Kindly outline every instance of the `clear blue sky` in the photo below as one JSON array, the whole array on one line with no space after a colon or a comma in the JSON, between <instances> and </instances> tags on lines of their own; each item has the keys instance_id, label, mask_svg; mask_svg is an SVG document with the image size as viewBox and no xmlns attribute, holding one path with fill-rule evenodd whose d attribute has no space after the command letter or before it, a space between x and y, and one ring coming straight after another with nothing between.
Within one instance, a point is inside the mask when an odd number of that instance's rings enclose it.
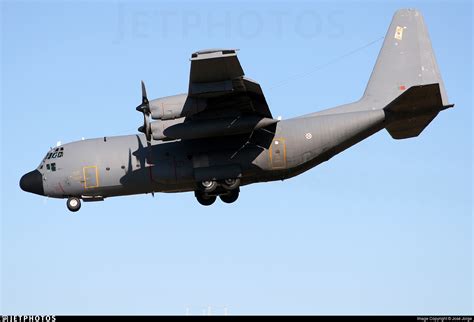
<instances>
[{"instance_id":1,"label":"clear blue sky","mask_svg":"<svg viewBox=\"0 0 474 322\"><path fill-rule=\"evenodd\" d=\"M86 2L1 2L1 112L2 144L1 157L1 313L12 314L200 314L210 306L213 313L245 314L469 314L473 314L472 179L472 4L468 1L430 2L426 1L305 3L285 1L276 5L269 2L184 3ZM230 205L218 203L211 207L198 206L192 193L145 195L109 199L104 202L84 204L79 213L68 213L64 200L49 199L22 192L17 184L22 174L35 168L51 145L99 136L135 133L143 118L135 109L140 100L140 79L146 80L150 98L187 92L190 53L200 49L220 47L240 48L239 56L246 75L260 82L274 115L288 118L356 100L361 96L381 45L380 41L324 68L317 67L385 35L395 9L414 6L423 12L449 97L456 108L442 112L417 139L394 141L384 130L315 169L288 181L245 186L237 203ZM292 77L312 71L304 77Z\"/></svg>"}]
</instances>

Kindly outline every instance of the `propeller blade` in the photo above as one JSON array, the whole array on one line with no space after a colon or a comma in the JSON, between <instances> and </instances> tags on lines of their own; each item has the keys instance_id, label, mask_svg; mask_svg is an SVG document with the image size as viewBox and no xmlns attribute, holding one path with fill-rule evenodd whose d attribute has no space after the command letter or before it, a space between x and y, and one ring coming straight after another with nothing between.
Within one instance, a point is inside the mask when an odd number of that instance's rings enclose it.
<instances>
[{"instance_id":1,"label":"propeller blade","mask_svg":"<svg viewBox=\"0 0 474 322\"><path fill-rule=\"evenodd\" d=\"M149 105L149 101L147 97L146 89L144 81L142 79L141 83L142 97L142 103L136 107L136 110L140 112L142 112L148 114L150 113Z\"/></svg>"},{"instance_id":2,"label":"propeller blade","mask_svg":"<svg viewBox=\"0 0 474 322\"><path fill-rule=\"evenodd\" d=\"M146 90L145 84L143 80L141 81L142 95L142 104L148 104L148 102Z\"/></svg>"}]
</instances>

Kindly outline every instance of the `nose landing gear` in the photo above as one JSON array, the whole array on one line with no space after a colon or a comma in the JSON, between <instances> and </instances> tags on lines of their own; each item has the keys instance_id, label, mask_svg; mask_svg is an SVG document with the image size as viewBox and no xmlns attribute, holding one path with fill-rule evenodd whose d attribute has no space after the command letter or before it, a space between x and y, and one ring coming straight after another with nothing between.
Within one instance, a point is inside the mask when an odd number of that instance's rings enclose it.
<instances>
[{"instance_id":1,"label":"nose landing gear","mask_svg":"<svg viewBox=\"0 0 474 322\"><path fill-rule=\"evenodd\" d=\"M81 207L81 202L79 198L73 197L69 197L67 200L67 208L72 212L77 212Z\"/></svg>"}]
</instances>

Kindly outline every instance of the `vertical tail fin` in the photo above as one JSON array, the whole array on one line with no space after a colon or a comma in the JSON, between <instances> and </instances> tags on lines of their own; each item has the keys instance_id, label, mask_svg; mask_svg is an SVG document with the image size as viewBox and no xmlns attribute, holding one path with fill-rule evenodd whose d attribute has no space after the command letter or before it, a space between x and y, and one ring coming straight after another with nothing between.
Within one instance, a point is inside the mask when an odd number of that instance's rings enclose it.
<instances>
[{"instance_id":1,"label":"vertical tail fin","mask_svg":"<svg viewBox=\"0 0 474 322\"><path fill-rule=\"evenodd\" d=\"M363 96L359 101L315 113L312 115L323 115L383 109L385 113L385 126L390 135L396 139L402 139L418 136L424 129L437 115L442 110L455 105L449 104L445 88L433 51L430 39L421 13L414 9L400 9L394 15Z\"/></svg>"},{"instance_id":2,"label":"vertical tail fin","mask_svg":"<svg viewBox=\"0 0 474 322\"><path fill-rule=\"evenodd\" d=\"M374 108L383 108L386 114L386 129L394 139L403 139L418 136L437 115L440 111L454 105L449 105L445 88L432 48L431 42L421 13L413 9L401 9L395 13L385 38L384 42L363 97L362 101Z\"/></svg>"},{"instance_id":3,"label":"vertical tail fin","mask_svg":"<svg viewBox=\"0 0 474 322\"><path fill-rule=\"evenodd\" d=\"M384 107L401 94L407 89L413 86L431 84L439 84L440 92L443 106L448 104L446 92L432 48L430 39L422 16L420 12L414 9L400 9L394 15L392 21L385 37L384 42L373 70L363 97L368 101L374 103L378 106Z\"/></svg>"}]
</instances>

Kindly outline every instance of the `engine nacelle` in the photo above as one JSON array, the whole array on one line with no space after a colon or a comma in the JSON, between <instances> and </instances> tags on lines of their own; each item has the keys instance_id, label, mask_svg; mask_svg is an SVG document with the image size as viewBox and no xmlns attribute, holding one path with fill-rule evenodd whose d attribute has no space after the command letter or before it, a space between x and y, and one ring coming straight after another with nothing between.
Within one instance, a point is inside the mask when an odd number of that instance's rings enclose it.
<instances>
[{"instance_id":1,"label":"engine nacelle","mask_svg":"<svg viewBox=\"0 0 474 322\"><path fill-rule=\"evenodd\" d=\"M168 138L164 133L165 130L170 127L177 124L183 123L185 119L185 117L182 117L173 119L166 120L162 120L152 121L150 124L152 136L154 140L161 140L168 139Z\"/></svg>"},{"instance_id":2,"label":"engine nacelle","mask_svg":"<svg viewBox=\"0 0 474 322\"><path fill-rule=\"evenodd\" d=\"M185 104L187 98L187 94L181 94L155 99L150 101L149 104L152 119L170 120L182 117L182 115Z\"/></svg>"},{"instance_id":3,"label":"engine nacelle","mask_svg":"<svg viewBox=\"0 0 474 322\"><path fill-rule=\"evenodd\" d=\"M202 111L206 106L206 100L197 98L189 98L187 94L181 94L177 95L165 97L152 100L149 103L150 110L152 119L167 120L171 120L179 118L193 115Z\"/></svg>"},{"instance_id":4,"label":"engine nacelle","mask_svg":"<svg viewBox=\"0 0 474 322\"><path fill-rule=\"evenodd\" d=\"M184 122L185 117L183 117L171 120L158 120L150 123L153 140L162 140L167 139L171 140L178 139L194 139L250 133L255 129L262 128L277 123L278 120L256 116L243 116L245 117L233 118L224 118L220 119L195 121Z\"/></svg>"}]
</instances>

